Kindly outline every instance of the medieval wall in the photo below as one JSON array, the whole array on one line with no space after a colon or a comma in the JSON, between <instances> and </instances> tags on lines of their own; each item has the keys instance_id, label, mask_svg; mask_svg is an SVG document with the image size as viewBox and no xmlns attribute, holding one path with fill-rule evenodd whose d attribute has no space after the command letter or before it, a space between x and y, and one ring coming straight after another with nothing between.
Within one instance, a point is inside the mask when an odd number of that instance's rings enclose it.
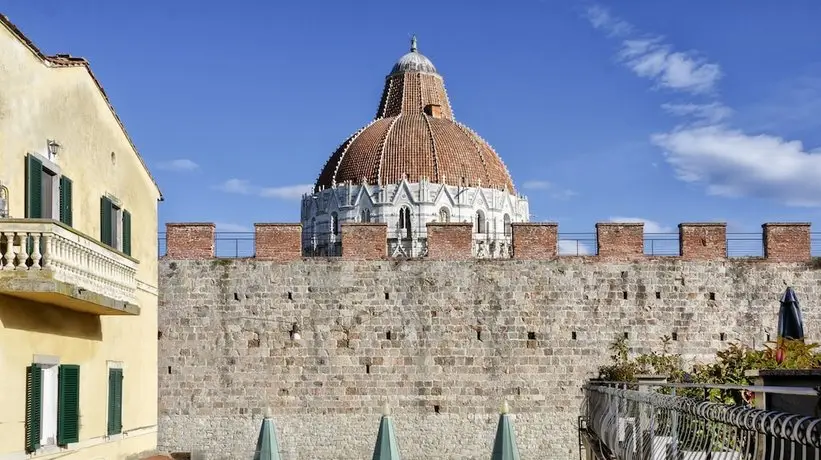
<instances>
[{"instance_id":1,"label":"medieval wall","mask_svg":"<svg viewBox=\"0 0 821 460\"><path fill-rule=\"evenodd\" d=\"M555 257L556 224L514 226L514 259L504 260L469 259L470 243L457 223L439 226L431 233L431 254L424 260L387 260L383 235L374 225L347 227L348 243L341 258L301 259L297 250L299 238L289 226L257 226L257 259L213 259L213 226L168 226L168 256L161 261L159 336L159 445L169 451L202 452L207 459L250 458L264 411L274 413L283 459L370 459L384 400L391 405L403 459L469 459L489 457L501 402L509 400L522 458L578 459L577 419L582 401L581 384L610 359L608 347L617 336L626 334L636 352L659 347L661 335L673 336L672 351L683 353L689 361L709 359L732 340L759 345L775 334L779 297L787 285L793 286L803 304L806 330L813 340L819 339L821 274L810 257L809 225L775 224L764 227L764 258L728 259L723 225L684 225L680 227L682 254L678 257L648 257L641 254L641 225L599 225L597 257Z\"/></svg>"}]
</instances>

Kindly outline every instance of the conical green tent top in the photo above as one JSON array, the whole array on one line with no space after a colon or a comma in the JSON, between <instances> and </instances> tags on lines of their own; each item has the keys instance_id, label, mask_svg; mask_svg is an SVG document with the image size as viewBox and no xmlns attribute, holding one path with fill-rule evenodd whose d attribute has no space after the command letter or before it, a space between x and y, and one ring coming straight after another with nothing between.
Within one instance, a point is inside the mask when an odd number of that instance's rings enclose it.
<instances>
[{"instance_id":1,"label":"conical green tent top","mask_svg":"<svg viewBox=\"0 0 821 460\"><path fill-rule=\"evenodd\" d=\"M492 453L491 460L520 460L518 449L516 444L514 427L509 415L509 409L506 400L502 407Z\"/></svg>"},{"instance_id":2,"label":"conical green tent top","mask_svg":"<svg viewBox=\"0 0 821 460\"><path fill-rule=\"evenodd\" d=\"M373 455L372 460L400 460L400 454L391 417L389 408L386 403L384 407Z\"/></svg>"},{"instance_id":3,"label":"conical green tent top","mask_svg":"<svg viewBox=\"0 0 821 460\"><path fill-rule=\"evenodd\" d=\"M268 415L266 415L262 423L254 457L254 460L280 460L279 449L275 426L272 418Z\"/></svg>"}]
</instances>

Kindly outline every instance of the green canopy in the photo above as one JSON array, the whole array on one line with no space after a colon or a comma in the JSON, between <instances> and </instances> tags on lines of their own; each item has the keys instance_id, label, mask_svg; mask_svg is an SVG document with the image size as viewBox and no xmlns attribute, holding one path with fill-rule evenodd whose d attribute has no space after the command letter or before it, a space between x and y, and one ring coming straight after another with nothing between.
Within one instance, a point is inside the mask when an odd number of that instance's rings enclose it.
<instances>
[{"instance_id":1,"label":"green canopy","mask_svg":"<svg viewBox=\"0 0 821 460\"><path fill-rule=\"evenodd\" d=\"M491 460L520 460L518 449L516 444L514 427L509 415L509 408L506 400L502 407L493 448Z\"/></svg>"},{"instance_id":2,"label":"green canopy","mask_svg":"<svg viewBox=\"0 0 821 460\"><path fill-rule=\"evenodd\" d=\"M266 415L263 420L258 440L254 457L254 460L280 460L279 449L275 426L273 420L270 416Z\"/></svg>"},{"instance_id":3,"label":"green canopy","mask_svg":"<svg viewBox=\"0 0 821 460\"><path fill-rule=\"evenodd\" d=\"M383 410L372 460L400 460L400 455L398 445L395 434L395 430L391 419L389 407L386 403Z\"/></svg>"}]
</instances>

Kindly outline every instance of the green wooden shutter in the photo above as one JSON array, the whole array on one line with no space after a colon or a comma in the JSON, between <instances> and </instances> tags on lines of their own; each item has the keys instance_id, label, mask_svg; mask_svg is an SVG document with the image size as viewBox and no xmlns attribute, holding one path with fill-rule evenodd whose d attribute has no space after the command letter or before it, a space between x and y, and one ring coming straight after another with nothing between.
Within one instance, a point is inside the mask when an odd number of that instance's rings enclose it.
<instances>
[{"instance_id":1,"label":"green wooden shutter","mask_svg":"<svg viewBox=\"0 0 821 460\"><path fill-rule=\"evenodd\" d=\"M103 196L101 198L101 242L110 246L112 243L112 227L111 223L113 210L111 201L107 197Z\"/></svg>"},{"instance_id":2,"label":"green wooden shutter","mask_svg":"<svg viewBox=\"0 0 821 460\"><path fill-rule=\"evenodd\" d=\"M59 369L58 386L58 410L57 441L59 446L64 446L70 443L76 443L79 439L79 395L80 369L78 365L60 365Z\"/></svg>"},{"instance_id":3,"label":"green wooden shutter","mask_svg":"<svg viewBox=\"0 0 821 460\"><path fill-rule=\"evenodd\" d=\"M30 453L36 451L40 446L41 428L42 398L42 375L41 368L38 364L33 364L26 369L26 402L25 425L25 443L26 451Z\"/></svg>"},{"instance_id":4,"label":"green wooden shutter","mask_svg":"<svg viewBox=\"0 0 821 460\"><path fill-rule=\"evenodd\" d=\"M60 221L67 225L72 226L73 224L73 213L72 204L73 198L72 187L73 183L67 176L60 176Z\"/></svg>"},{"instance_id":5,"label":"green wooden shutter","mask_svg":"<svg viewBox=\"0 0 821 460\"><path fill-rule=\"evenodd\" d=\"M123 376L123 369L109 369L109 376L108 412L108 435L118 434L122 432L122 412L123 398L122 394Z\"/></svg>"},{"instance_id":6,"label":"green wooden shutter","mask_svg":"<svg viewBox=\"0 0 821 460\"><path fill-rule=\"evenodd\" d=\"M42 162L37 158L30 154L26 158L26 164L25 211L25 218L42 218L42 170L43 172Z\"/></svg>"},{"instance_id":7,"label":"green wooden shutter","mask_svg":"<svg viewBox=\"0 0 821 460\"><path fill-rule=\"evenodd\" d=\"M122 210L122 252L130 256L131 254L131 214L126 210Z\"/></svg>"}]
</instances>

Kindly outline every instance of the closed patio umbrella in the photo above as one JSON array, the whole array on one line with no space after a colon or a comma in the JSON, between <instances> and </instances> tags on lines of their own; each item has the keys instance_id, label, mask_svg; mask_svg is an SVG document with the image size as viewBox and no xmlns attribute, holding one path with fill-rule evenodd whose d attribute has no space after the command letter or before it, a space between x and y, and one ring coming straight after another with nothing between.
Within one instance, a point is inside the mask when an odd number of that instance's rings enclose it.
<instances>
[{"instance_id":1,"label":"closed patio umbrella","mask_svg":"<svg viewBox=\"0 0 821 460\"><path fill-rule=\"evenodd\" d=\"M508 413L509 409L507 401L505 401L502 406L492 453L491 460L520 460L520 458L516 442L513 424Z\"/></svg>"},{"instance_id":2,"label":"closed patio umbrella","mask_svg":"<svg viewBox=\"0 0 821 460\"><path fill-rule=\"evenodd\" d=\"M276 428L272 417L267 413L263 420L258 440L254 457L254 460L280 460L279 449L276 433Z\"/></svg>"},{"instance_id":3,"label":"closed patio umbrella","mask_svg":"<svg viewBox=\"0 0 821 460\"><path fill-rule=\"evenodd\" d=\"M400 455L393 425L390 414L390 408L386 403L384 406L372 459L375 460L400 460Z\"/></svg>"},{"instance_id":4,"label":"closed patio umbrella","mask_svg":"<svg viewBox=\"0 0 821 460\"><path fill-rule=\"evenodd\" d=\"M788 287L782 297L778 319L778 335L779 339L804 340L803 321L798 300L792 288Z\"/></svg>"}]
</instances>

